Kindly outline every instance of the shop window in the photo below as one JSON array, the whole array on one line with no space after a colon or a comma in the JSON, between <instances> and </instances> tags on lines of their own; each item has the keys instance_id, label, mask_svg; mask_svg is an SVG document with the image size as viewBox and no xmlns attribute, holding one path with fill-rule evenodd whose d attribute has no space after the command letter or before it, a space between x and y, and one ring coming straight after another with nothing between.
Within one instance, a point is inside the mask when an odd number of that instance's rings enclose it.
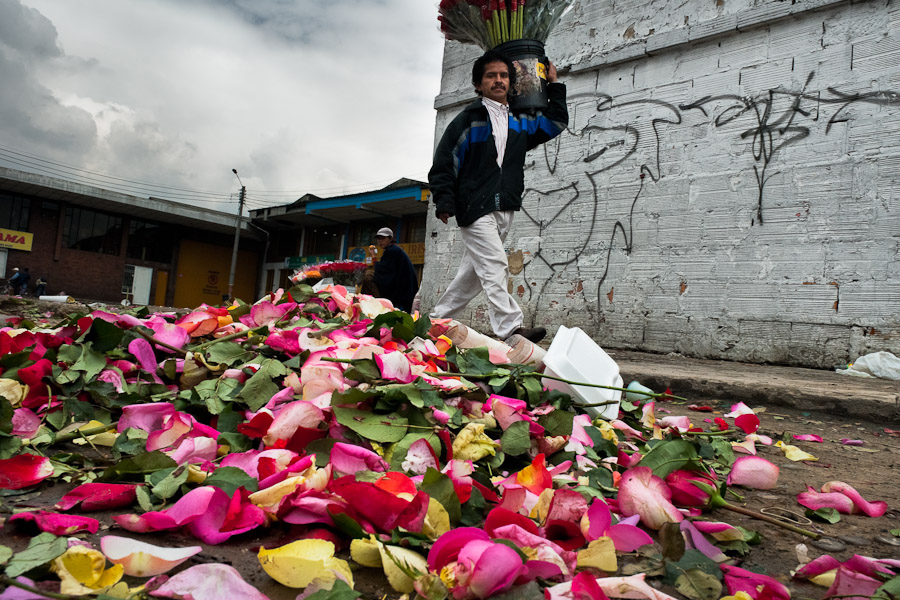
<instances>
[{"instance_id":1,"label":"shop window","mask_svg":"<svg viewBox=\"0 0 900 600\"><path fill-rule=\"evenodd\" d=\"M126 253L128 258L165 263L171 263L173 255L172 236L166 234L166 229L160 224L131 218L129 225L129 230Z\"/></svg>"},{"instance_id":2,"label":"shop window","mask_svg":"<svg viewBox=\"0 0 900 600\"><path fill-rule=\"evenodd\" d=\"M63 245L67 248L113 255L118 255L120 251L122 232L122 218L120 217L77 207L70 206L65 208L63 230Z\"/></svg>"},{"instance_id":3,"label":"shop window","mask_svg":"<svg viewBox=\"0 0 900 600\"><path fill-rule=\"evenodd\" d=\"M28 231L31 205L31 201L27 198L6 194L0 193L0 228L21 231Z\"/></svg>"},{"instance_id":4,"label":"shop window","mask_svg":"<svg viewBox=\"0 0 900 600\"><path fill-rule=\"evenodd\" d=\"M404 223L403 239L403 243L409 243L424 242L426 235L426 215L416 215L407 217Z\"/></svg>"}]
</instances>

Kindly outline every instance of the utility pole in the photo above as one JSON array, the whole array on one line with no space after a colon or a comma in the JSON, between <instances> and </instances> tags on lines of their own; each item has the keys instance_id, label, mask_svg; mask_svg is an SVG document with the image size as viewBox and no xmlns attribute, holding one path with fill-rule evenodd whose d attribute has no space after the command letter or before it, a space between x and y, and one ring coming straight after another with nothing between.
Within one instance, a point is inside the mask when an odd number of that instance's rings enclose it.
<instances>
[{"instance_id":1,"label":"utility pole","mask_svg":"<svg viewBox=\"0 0 900 600\"><path fill-rule=\"evenodd\" d=\"M242 218L242 212L246 193L246 189L239 177L236 169L231 169L241 184L241 188L239 198L239 203L235 225L235 231L230 271L228 283L227 298L229 302L233 301L233 289L236 271L236 266L238 254L240 233Z\"/></svg>"}]
</instances>

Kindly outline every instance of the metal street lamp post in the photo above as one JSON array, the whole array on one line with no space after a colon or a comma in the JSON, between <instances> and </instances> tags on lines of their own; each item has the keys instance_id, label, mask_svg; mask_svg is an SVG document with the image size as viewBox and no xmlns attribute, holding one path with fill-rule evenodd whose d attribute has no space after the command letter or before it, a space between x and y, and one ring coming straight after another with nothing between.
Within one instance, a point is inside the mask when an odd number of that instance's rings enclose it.
<instances>
[{"instance_id":1,"label":"metal street lamp post","mask_svg":"<svg viewBox=\"0 0 900 600\"><path fill-rule=\"evenodd\" d=\"M236 169L233 168L232 170L241 185L237 215L235 225L235 231L230 271L228 283L227 298L228 302L233 301L233 290L236 271L236 266L238 254L240 232L242 217L242 212L246 193L246 189L241 180Z\"/></svg>"}]
</instances>

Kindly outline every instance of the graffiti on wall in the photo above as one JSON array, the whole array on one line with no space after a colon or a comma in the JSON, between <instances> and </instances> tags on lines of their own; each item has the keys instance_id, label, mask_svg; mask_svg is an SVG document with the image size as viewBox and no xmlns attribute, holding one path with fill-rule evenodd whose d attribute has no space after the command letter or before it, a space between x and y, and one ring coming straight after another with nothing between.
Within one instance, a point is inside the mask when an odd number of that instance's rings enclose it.
<instances>
[{"instance_id":1,"label":"graffiti on wall","mask_svg":"<svg viewBox=\"0 0 900 600\"><path fill-rule=\"evenodd\" d=\"M526 285L519 292L530 303L541 298L554 277L567 268L580 266L592 244L608 239L602 273L597 278L596 305L584 304L592 316L595 308L600 309L603 286L608 279L613 250L620 239L618 248L627 255L633 250L635 209L647 185L659 183L665 176L664 157L673 147L666 137L674 128L711 126L716 131L737 134L731 165L740 165L741 154L749 154L756 187L755 217L750 225L763 225L766 184L786 163L782 157L784 149L820 131L826 137L836 124L849 121L851 108L857 105L900 106L900 94L892 91L847 92L831 87L824 92L809 90L816 74L811 71L799 89L789 90L779 87L751 96L732 94L710 95L688 103L675 103L652 99L619 101L607 94L581 94L570 97L570 129L543 147L543 165L552 177L558 171L560 154L575 155L583 166L583 178L546 190L527 188L523 212L537 230L540 239L553 230L560 231L565 223L576 223L583 237L556 257L542 247L533 253L531 260L543 264L551 273L541 281L535 281L525 269ZM629 208L605 234L600 228L603 198L599 185L608 177L619 177L629 171L633 173L635 190ZM586 210L582 194L591 194L590 208ZM577 208L579 215L566 214ZM528 168L541 169L536 162Z\"/></svg>"}]
</instances>

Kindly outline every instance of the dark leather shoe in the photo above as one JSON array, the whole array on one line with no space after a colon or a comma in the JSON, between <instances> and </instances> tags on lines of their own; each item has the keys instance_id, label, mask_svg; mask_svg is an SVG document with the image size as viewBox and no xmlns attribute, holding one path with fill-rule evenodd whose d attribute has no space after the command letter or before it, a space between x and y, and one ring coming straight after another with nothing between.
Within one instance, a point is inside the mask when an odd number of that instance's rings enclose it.
<instances>
[{"instance_id":1,"label":"dark leather shoe","mask_svg":"<svg viewBox=\"0 0 900 600\"><path fill-rule=\"evenodd\" d=\"M541 341L546 335L546 329L542 327L527 328L521 327L513 332L513 335L518 334L534 343Z\"/></svg>"}]
</instances>

